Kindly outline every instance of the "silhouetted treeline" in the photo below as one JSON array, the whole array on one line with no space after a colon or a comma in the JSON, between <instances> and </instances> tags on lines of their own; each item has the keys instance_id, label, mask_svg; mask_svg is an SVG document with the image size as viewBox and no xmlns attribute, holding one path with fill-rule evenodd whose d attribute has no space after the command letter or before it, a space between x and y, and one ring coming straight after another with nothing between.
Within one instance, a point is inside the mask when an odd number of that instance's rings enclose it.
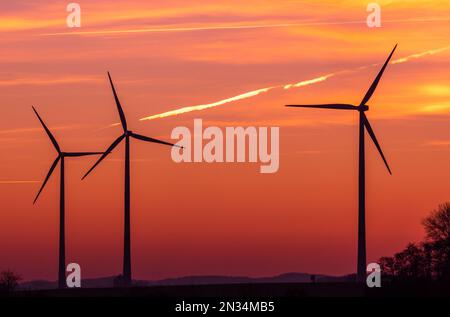
<instances>
[{"instance_id":1,"label":"silhouetted treeline","mask_svg":"<svg viewBox=\"0 0 450 317\"><path fill-rule=\"evenodd\" d=\"M0 294L5 294L7 295L13 292L18 286L21 279L21 276L17 274L10 270L6 270L1 272L0 273Z\"/></svg>"},{"instance_id":2,"label":"silhouetted treeline","mask_svg":"<svg viewBox=\"0 0 450 317\"><path fill-rule=\"evenodd\" d=\"M382 272L382 276L394 282L409 281L436 281L446 283L450 283L450 203L448 202L441 205L422 221L426 234L424 240L419 243L409 243L404 250L395 254L391 257L381 257L380 262Z\"/></svg>"}]
</instances>

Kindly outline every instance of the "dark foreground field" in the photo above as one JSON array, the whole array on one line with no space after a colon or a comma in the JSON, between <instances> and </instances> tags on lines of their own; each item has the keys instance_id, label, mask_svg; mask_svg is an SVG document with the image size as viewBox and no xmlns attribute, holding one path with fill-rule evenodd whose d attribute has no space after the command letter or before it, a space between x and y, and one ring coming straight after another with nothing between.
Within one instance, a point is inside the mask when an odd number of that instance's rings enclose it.
<instances>
[{"instance_id":1,"label":"dark foreground field","mask_svg":"<svg viewBox=\"0 0 450 317\"><path fill-rule=\"evenodd\" d=\"M407 296L422 297L450 297L450 287L434 284L421 284L415 283L395 285L389 284L383 284L381 288L372 288L354 283L272 283L262 284L257 284L200 285L154 286L122 288L85 288L58 290L42 290L18 291L11 295L15 297L124 297L128 298L133 297L161 299L169 298L173 299L182 298L217 298L224 299L231 298L235 299L266 298L293 298L316 297L403 297Z\"/></svg>"},{"instance_id":2,"label":"dark foreground field","mask_svg":"<svg viewBox=\"0 0 450 317\"><path fill-rule=\"evenodd\" d=\"M405 315L405 308L412 313L420 309L430 312L430 308L436 308L441 306L446 309L450 295L449 288L435 285L398 285L382 284L382 288L372 289L353 283L340 283L275 283L187 285L146 286L126 288L89 288L58 290L54 289L44 290L23 290L14 292L7 297L0 298L0 307L9 307L14 310L23 310L33 314L37 312L47 313L51 311L59 313L63 311L77 312L81 314L88 312L92 315L106 316L110 314L130 316L135 315L163 316L191 314L199 316L212 315L222 316L224 312L242 315L255 312L269 314L295 315L300 316L309 311L320 312L334 315L338 312L346 313L358 311L355 307L361 306L371 310L382 310L383 305L398 306L398 311Z\"/></svg>"}]
</instances>

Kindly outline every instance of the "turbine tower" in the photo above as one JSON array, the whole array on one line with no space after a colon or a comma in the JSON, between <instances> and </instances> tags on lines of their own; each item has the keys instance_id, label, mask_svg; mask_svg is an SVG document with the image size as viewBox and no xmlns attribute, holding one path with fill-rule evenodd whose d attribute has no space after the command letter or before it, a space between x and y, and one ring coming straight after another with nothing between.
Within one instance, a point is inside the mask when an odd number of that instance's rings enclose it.
<instances>
[{"instance_id":1,"label":"turbine tower","mask_svg":"<svg viewBox=\"0 0 450 317\"><path fill-rule=\"evenodd\" d=\"M45 124L34 107L32 108L51 141L58 154L57 157L51 166L49 171L39 191L34 200L33 204L35 204L51 175L59 162L60 162L60 214L59 237L59 253L58 276L58 287L61 289L66 287L65 274L66 270L65 261L65 157L78 157L102 154L102 152L62 152L55 138Z\"/></svg>"},{"instance_id":2,"label":"turbine tower","mask_svg":"<svg viewBox=\"0 0 450 317\"><path fill-rule=\"evenodd\" d=\"M364 97L359 105L357 106L349 104L328 104L306 105L287 105L287 107L315 108L326 109L349 110L355 110L359 112L359 175L358 198L358 244L357 267L357 281L361 283L365 281L367 273L366 272L366 245L365 210L365 132L365 128L374 143L386 166L391 175L391 170L383 153L367 117L364 113L369 110L367 103L373 94L397 46L396 44Z\"/></svg>"},{"instance_id":3,"label":"turbine tower","mask_svg":"<svg viewBox=\"0 0 450 317\"><path fill-rule=\"evenodd\" d=\"M109 80L115 100L121 123L123 132L109 147L92 167L88 171L83 177L82 179L88 176L99 163L110 154L113 149L125 138L125 164L124 201L124 244L123 267L123 282L124 286L131 286L132 281L131 258L130 218L130 137L138 140L172 146L179 146L167 142L141 135L128 130L127 123L123 110L109 72L108 73Z\"/></svg>"}]
</instances>

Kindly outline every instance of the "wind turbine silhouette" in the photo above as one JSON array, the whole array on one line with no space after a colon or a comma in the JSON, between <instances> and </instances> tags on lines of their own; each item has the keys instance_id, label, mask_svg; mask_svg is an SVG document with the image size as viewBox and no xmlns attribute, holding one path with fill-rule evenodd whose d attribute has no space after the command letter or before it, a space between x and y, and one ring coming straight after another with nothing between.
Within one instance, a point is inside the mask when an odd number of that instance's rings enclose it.
<instances>
[{"instance_id":1,"label":"wind turbine silhouette","mask_svg":"<svg viewBox=\"0 0 450 317\"><path fill-rule=\"evenodd\" d=\"M47 127L35 108L32 107L33 110L43 127L51 141L58 154L57 157L51 166L49 171L40 189L33 202L35 204L54 170L60 161L60 209L59 254L58 277L58 288L66 288L65 275L66 268L65 265L65 157L78 157L102 154L102 152L62 152L55 138Z\"/></svg>"},{"instance_id":2,"label":"wind turbine silhouette","mask_svg":"<svg viewBox=\"0 0 450 317\"><path fill-rule=\"evenodd\" d=\"M373 94L397 46L396 44L364 97L359 105L357 106L349 104L329 104L307 105L287 105L287 107L317 108L324 109L353 110L359 111L359 177L358 222L358 246L357 269L357 282L364 282L366 278L366 244L365 221L365 144L364 140L365 136L364 131L366 129L374 143L386 166L390 174L392 174L391 170L383 153L371 126L364 112L369 110L367 103Z\"/></svg>"},{"instance_id":3,"label":"wind turbine silhouette","mask_svg":"<svg viewBox=\"0 0 450 317\"><path fill-rule=\"evenodd\" d=\"M124 286L130 286L132 282L131 263L131 249L130 226L130 137L138 140L172 146L178 147L177 145L138 134L128 130L126 119L109 72L108 71L108 76L119 114L123 132L109 147L92 167L88 171L83 177L82 179L86 178L101 161L110 154L113 149L125 138L125 181L124 188L125 186L124 195L124 244L123 267L123 280Z\"/></svg>"}]
</instances>

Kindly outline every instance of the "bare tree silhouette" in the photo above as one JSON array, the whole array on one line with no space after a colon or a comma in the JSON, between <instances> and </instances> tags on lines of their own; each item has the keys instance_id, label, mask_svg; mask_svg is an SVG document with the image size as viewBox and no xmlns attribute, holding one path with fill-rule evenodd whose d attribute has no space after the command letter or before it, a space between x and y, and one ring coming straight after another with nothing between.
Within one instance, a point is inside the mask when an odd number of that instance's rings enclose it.
<instances>
[{"instance_id":1,"label":"bare tree silhouette","mask_svg":"<svg viewBox=\"0 0 450 317\"><path fill-rule=\"evenodd\" d=\"M445 279L450 281L450 202L443 203L427 217L422 221L426 232L426 239L424 243L432 259L433 273L437 279Z\"/></svg>"},{"instance_id":2,"label":"bare tree silhouette","mask_svg":"<svg viewBox=\"0 0 450 317\"><path fill-rule=\"evenodd\" d=\"M427 217L422 221L426 234L424 241L417 243L409 243L404 250L395 254L391 257L381 257L380 264L383 274L394 280L413 280L417 281L424 280L435 280L443 282L450 282L450 203L443 203Z\"/></svg>"},{"instance_id":3,"label":"bare tree silhouette","mask_svg":"<svg viewBox=\"0 0 450 317\"><path fill-rule=\"evenodd\" d=\"M19 285L19 281L22 279L20 275L10 270L5 270L0 273L0 291L4 292L9 293L13 292L17 287Z\"/></svg>"}]
</instances>

